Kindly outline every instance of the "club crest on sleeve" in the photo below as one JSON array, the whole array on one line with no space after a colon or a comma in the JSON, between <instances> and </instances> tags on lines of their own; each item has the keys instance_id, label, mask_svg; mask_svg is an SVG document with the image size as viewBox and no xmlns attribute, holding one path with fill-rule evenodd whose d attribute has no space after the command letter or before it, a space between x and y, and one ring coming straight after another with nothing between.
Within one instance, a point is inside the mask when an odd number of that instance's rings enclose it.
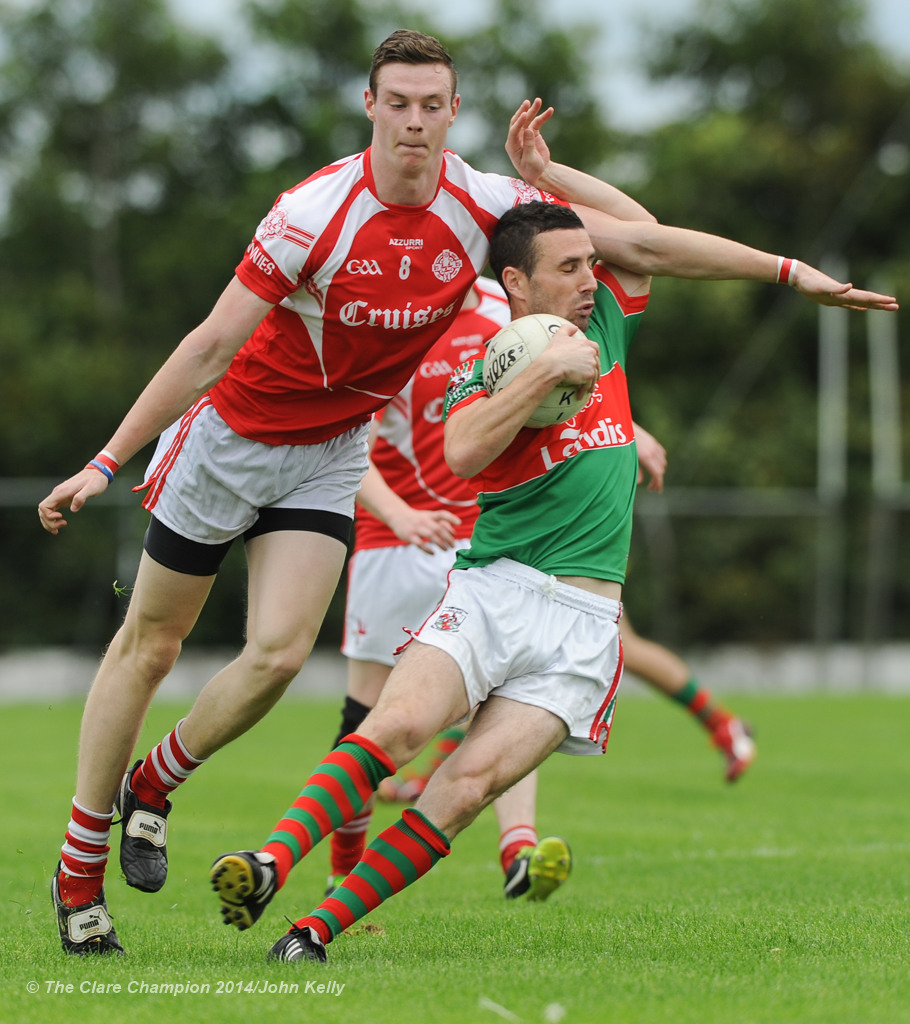
<instances>
[{"instance_id":1,"label":"club crest on sleeve","mask_svg":"<svg viewBox=\"0 0 910 1024\"><path fill-rule=\"evenodd\" d=\"M431 625L431 628L447 632L453 632L458 631L466 619L468 612L462 609L451 606L442 607Z\"/></svg>"},{"instance_id":2,"label":"club crest on sleeve","mask_svg":"<svg viewBox=\"0 0 910 1024\"><path fill-rule=\"evenodd\" d=\"M473 372L473 363L466 361L458 366L452 374L447 387L449 391L454 391L466 384L471 377Z\"/></svg>"},{"instance_id":3,"label":"club crest on sleeve","mask_svg":"<svg viewBox=\"0 0 910 1024\"><path fill-rule=\"evenodd\" d=\"M536 187L516 178L510 178L509 183L518 195L518 203L522 204L534 201L540 201L543 197L541 191Z\"/></svg>"},{"instance_id":4,"label":"club crest on sleeve","mask_svg":"<svg viewBox=\"0 0 910 1024\"><path fill-rule=\"evenodd\" d=\"M266 216L262 221L256 233L256 237L263 240L268 240L280 237L285 233L288 225L288 217L286 212L281 207L275 206Z\"/></svg>"}]
</instances>

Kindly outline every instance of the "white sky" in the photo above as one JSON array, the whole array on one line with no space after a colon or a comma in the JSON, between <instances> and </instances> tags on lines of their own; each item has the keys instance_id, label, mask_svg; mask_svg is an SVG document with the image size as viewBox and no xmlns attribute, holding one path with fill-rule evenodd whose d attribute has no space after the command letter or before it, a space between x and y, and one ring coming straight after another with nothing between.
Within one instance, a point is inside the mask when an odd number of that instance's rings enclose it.
<instances>
[{"instance_id":1,"label":"white sky","mask_svg":"<svg viewBox=\"0 0 910 1024\"><path fill-rule=\"evenodd\" d=\"M601 30L599 61L603 70L600 84L604 89L611 122L620 127L647 128L675 115L685 103L685 96L677 90L654 88L636 68L636 55L640 50L640 41L649 24L673 25L686 22L697 8L697 0L550 0L550 20L557 25L590 25ZM867 0L870 17L870 36L884 48L892 53L904 69L910 72L910 0ZM488 0L460 0L448 5L435 0L405 0L413 11L432 14L442 30L449 24L462 30L466 24L483 21L489 9ZM237 0L172 0L176 15L210 31L223 32L230 38L230 9Z\"/></svg>"}]
</instances>

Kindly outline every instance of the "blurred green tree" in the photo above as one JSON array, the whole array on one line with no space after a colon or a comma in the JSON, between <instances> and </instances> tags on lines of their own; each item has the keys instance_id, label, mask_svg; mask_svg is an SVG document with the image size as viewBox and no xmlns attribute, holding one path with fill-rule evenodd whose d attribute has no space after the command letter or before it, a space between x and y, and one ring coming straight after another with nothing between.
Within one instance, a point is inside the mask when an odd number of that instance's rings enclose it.
<instances>
[{"instance_id":1,"label":"blurred green tree","mask_svg":"<svg viewBox=\"0 0 910 1024\"><path fill-rule=\"evenodd\" d=\"M0 5L0 178L8 187L0 238L9 257L0 262L0 438L0 476L61 478L104 443L139 390L183 334L203 318L232 273L257 224L277 195L320 167L370 143L362 99L373 47L394 28L411 24L443 37L460 67L472 142L464 155L482 167L505 169L503 145L510 114L525 95L546 94L563 108L552 142L574 158L605 153L611 139L584 84L592 77L567 34L545 27L540 0L496 0L490 10L493 28L447 35L389 3L325 0L262 0L243 7L244 50L241 56L177 23L165 0L86 0L64 5L47 0L24 8ZM107 639L124 608L111 583L128 586L135 566L117 555L126 545L136 556L144 517L136 502L121 509L101 502L55 540L40 536L32 508L0 507L0 553L7 571L0 579L0 644L82 642L95 647ZM232 552L193 640L237 644L242 614L242 552ZM118 476L118 498L143 470L141 454ZM340 597L327 635L337 637Z\"/></svg>"},{"instance_id":2,"label":"blurred green tree","mask_svg":"<svg viewBox=\"0 0 910 1024\"><path fill-rule=\"evenodd\" d=\"M558 159L608 176L640 197L662 221L719 232L763 248L818 260L844 251L857 283L884 272L899 295L910 280L910 240L894 227L908 216L908 81L865 36L864 7L855 0L705 0L694 23L678 31L655 30L648 62L655 78L684 85L693 102L685 118L635 138L611 129L595 92L591 27L555 28L542 0L490 0L481 23L447 31L403 5L357 0L260 0L246 4L237 23L245 42L240 55L176 22L164 0L82 0L64 5L47 0L23 7L0 3L0 176L6 199L0 230L5 256L0 262L0 478L43 475L59 480L107 438L140 388L178 340L207 313L275 196L324 164L369 144L362 97L372 48L393 29L406 24L439 35L456 57L463 103L453 143L476 167L507 172L503 144L508 118L522 98L540 95L559 112L546 134ZM659 281L631 361L635 415L668 445L671 485L812 487L815 479L816 320L812 307L783 289L735 283L697 284ZM123 610L111 584L129 585L130 566L117 551L136 551L144 517L136 502L122 510L100 505L62 540L42 539L32 509L0 508L0 643L104 643ZM679 635L688 641L810 636L811 598L806 549L814 523L679 522L675 543L699 556L679 565ZM240 643L242 553L233 551L194 638L195 642ZM646 627L649 586L646 559L633 574L629 606ZM859 486L867 479L867 420L857 415L850 437ZM867 397L860 345L850 379L859 401ZM117 482L121 492L143 467L140 455ZM338 637L340 594L324 639Z\"/></svg>"},{"instance_id":3,"label":"blurred green tree","mask_svg":"<svg viewBox=\"0 0 910 1024\"><path fill-rule=\"evenodd\" d=\"M910 283L910 240L894 227L910 215L910 82L866 35L865 5L854 0L833 0L822 7L811 0L704 0L693 23L679 30L653 34L648 62L654 80L676 83L690 100L686 116L637 139L633 147L645 172L635 191L661 220L728 235L762 249L802 257L818 265L848 259L846 275L858 284L905 294ZM659 281L633 357L633 393L638 419L667 442L670 453L669 486L813 488L817 479L818 312L784 289L732 283L700 284ZM700 553L680 566L679 593L685 595L686 637L706 641L767 637L789 640L812 635L814 524L781 518L775 524L747 519L735 525L682 519L675 526L677 548ZM851 556L844 587L854 596L863 590L865 538L855 509L867 507L869 476L869 417L864 316L850 316L850 491L845 509ZM776 540L766 548L754 541L770 531ZM721 581L737 579L738 601ZM846 629L859 629L856 616Z\"/></svg>"},{"instance_id":4,"label":"blurred green tree","mask_svg":"<svg viewBox=\"0 0 910 1024\"><path fill-rule=\"evenodd\" d=\"M236 188L238 177L224 181L219 124L223 102L218 87L227 71L227 58L215 43L177 29L163 0L91 0L77 5L46 4L20 13L2 12L7 48L0 70L0 130L9 195L2 233L5 252L16 255L0 262L0 284L4 372L0 395L0 473L61 472L115 426L131 393L137 391L168 348L215 297L215 284L230 271L228 253L220 253L218 208Z\"/></svg>"}]
</instances>

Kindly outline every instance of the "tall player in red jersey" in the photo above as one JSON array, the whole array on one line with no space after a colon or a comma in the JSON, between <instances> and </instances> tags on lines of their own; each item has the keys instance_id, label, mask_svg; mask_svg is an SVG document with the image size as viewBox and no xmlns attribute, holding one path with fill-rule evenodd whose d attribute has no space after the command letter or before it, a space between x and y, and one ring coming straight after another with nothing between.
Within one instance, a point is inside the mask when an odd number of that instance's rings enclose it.
<instances>
[{"instance_id":1,"label":"tall player in red jersey","mask_svg":"<svg viewBox=\"0 0 910 1024\"><path fill-rule=\"evenodd\" d=\"M67 524L62 509L75 512L109 485L117 468L159 435L145 487L151 519L128 611L99 668L83 714L75 798L53 886L61 943L70 954L121 952L106 906L103 885L114 804L123 820L119 862L129 885L154 893L166 880L169 794L214 752L251 727L276 703L309 654L343 567L357 489L367 466L366 437L370 416L406 385L422 356L450 325L487 259L490 235L500 215L517 203L543 194L516 179L477 172L444 146L460 102L452 59L437 39L406 30L390 36L375 52L364 107L374 130L368 150L325 167L279 197L262 222L230 282L207 319L183 340L142 393L102 451L38 505L42 525L54 535ZM146 757L127 770L151 699L201 612L225 552L237 537L244 538L250 579L245 645L239 657L206 684L190 712Z\"/></svg>"},{"instance_id":2,"label":"tall player in red jersey","mask_svg":"<svg viewBox=\"0 0 910 1024\"><path fill-rule=\"evenodd\" d=\"M452 322L467 292L486 263L492 230L507 209L543 193L519 180L476 172L444 146L459 108L453 60L439 42L418 32L395 32L375 50L364 107L373 128L369 150L332 164L282 195L261 223L239 267L208 317L184 338L138 398L106 445L89 463L38 504L40 523L53 535L66 525L65 508L74 513L108 486L119 466L160 435L148 476L144 505L152 515L129 608L100 665L83 714L75 796L52 891L62 947L70 954L121 952L102 891L114 805L122 817L120 864L129 885L154 892L166 881L169 794L215 752L251 727L276 703L310 651L342 569L357 487L365 469L368 419L407 383L421 357ZM127 771L151 699L201 612L226 549L242 535L248 560L248 609L244 650L204 687L186 718ZM681 261L688 277L720 273L733 246L747 277L768 280L767 256L700 233L617 221L594 210L579 210L585 226L610 259L635 267ZM831 302L881 302L815 272L798 278ZM563 199L590 204L584 183L576 195L569 176ZM540 108L525 102L515 117ZM791 263L776 272L790 281Z\"/></svg>"}]
</instances>

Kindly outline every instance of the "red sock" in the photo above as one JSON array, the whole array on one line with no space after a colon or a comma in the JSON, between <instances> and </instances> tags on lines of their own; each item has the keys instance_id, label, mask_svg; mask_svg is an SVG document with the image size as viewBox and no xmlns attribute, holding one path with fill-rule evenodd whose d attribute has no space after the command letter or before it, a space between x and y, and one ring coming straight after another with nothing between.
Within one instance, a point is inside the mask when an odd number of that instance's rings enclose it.
<instances>
[{"instance_id":1,"label":"red sock","mask_svg":"<svg viewBox=\"0 0 910 1024\"><path fill-rule=\"evenodd\" d=\"M110 849L108 844L113 816L113 810L108 815L94 812L80 806L74 798L70 820L61 851L61 870L58 883L61 898L68 906L79 906L91 902L99 896L103 885L105 869Z\"/></svg>"},{"instance_id":2,"label":"red sock","mask_svg":"<svg viewBox=\"0 0 910 1024\"><path fill-rule=\"evenodd\" d=\"M366 839L373 813L373 802L371 798L367 803L361 813L345 824L339 827L332 833L330 843L330 872L332 876L347 875L360 860L366 847Z\"/></svg>"},{"instance_id":3,"label":"red sock","mask_svg":"<svg viewBox=\"0 0 910 1024\"><path fill-rule=\"evenodd\" d=\"M533 825L518 825L507 830L501 835L499 844L501 865L503 872L507 874L509 869L520 851L527 846L536 846L539 840L537 832Z\"/></svg>"},{"instance_id":4,"label":"red sock","mask_svg":"<svg viewBox=\"0 0 910 1024\"><path fill-rule=\"evenodd\" d=\"M131 786L139 800L159 809L164 809L167 796L188 778L206 760L194 758L185 747L180 738L179 731L182 721L156 746L152 748L132 777Z\"/></svg>"}]
</instances>

